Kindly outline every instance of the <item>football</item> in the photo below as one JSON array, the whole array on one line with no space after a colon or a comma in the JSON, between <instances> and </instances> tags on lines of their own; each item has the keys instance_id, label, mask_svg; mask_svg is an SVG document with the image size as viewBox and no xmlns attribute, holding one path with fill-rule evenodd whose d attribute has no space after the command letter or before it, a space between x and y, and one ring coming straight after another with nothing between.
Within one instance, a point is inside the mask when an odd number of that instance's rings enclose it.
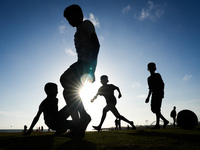
<instances>
[{"instance_id":1,"label":"football","mask_svg":"<svg viewBox=\"0 0 200 150\"><path fill-rule=\"evenodd\" d=\"M177 123L178 127L185 129L189 129L188 130L192 129L196 127L198 123L198 119L196 115L193 111L189 110L183 110L179 112L177 116Z\"/></svg>"}]
</instances>

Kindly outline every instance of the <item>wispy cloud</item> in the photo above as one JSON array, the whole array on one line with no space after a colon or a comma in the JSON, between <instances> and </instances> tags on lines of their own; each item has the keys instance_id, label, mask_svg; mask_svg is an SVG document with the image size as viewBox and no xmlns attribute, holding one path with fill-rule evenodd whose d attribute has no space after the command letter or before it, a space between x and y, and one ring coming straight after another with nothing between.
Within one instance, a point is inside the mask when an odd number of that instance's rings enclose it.
<instances>
[{"instance_id":1,"label":"wispy cloud","mask_svg":"<svg viewBox=\"0 0 200 150\"><path fill-rule=\"evenodd\" d=\"M140 94L142 95L138 95L137 98L145 99L147 96L146 94Z\"/></svg>"},{"instance_id":2,"label":"wispy cloud","mask_svg":"<svg viewBox=\"0 0 200 150\"><path fill-rule=\"evenodd\" d=\"M102 41L104 41L104 37L101 35L100 34L99 39Z\"/></svg>"},{"instance_id":3,"label":"wispy cloud","mask_svg":"<svg viewBox=\"0 0 200 150\"><path fill-rule=\"evenodd\" d=\"M65 25L61 25L60 27L59 25L59 31L60 33L64 33L66 26Z\"/></svg>"},{"instance_id":4,"label":"wispy cloud","mask_svg":"<svg viewBox=\"0 0 200 150\"><path fill-rule=\"evenodd\" d=\"M93 23L95 27L100 27L100 23L98 19L94 14L90 13L89 18L89 20Z\"/></svg>"},{"instance_id":5,"label":"wispy cloud","mask_svg":"<svg viewBox=\"0 0 200 150\"><path fill-rule=\"evenodd\" d=\"M160 18L164 13L164 5L154 4L154 2L150 1L148 1L148 6L146 8L142 8L142 11L138 14L140 15L135 14L135 18L141 21L143 21L147 19L151 19L149 20L154 21Z\"/></svg>"},{"instance_id":6,"label":"wispy cloud","mask_svg":"<svg viewBox=\"0 0 200 150\"><path fill-rule=\"evenodd\" d=\"M73 56L77 55L76 54L75 52L70 49L65 49L65 52L70 55Z\"/></svg>"},{"instance_id":7,"label":"wispy cloud","mask_svg":"<svg viewBox=\"0 0 200 150\"><path fill-rule=\"evenodd\" d=\"M15 118L20 117L25 117L30 116L24 113L19 111L15 112L1 111L0 112L0 116L9 117L17 117Z\"/></svg>"},{"instance_id":8,"label":"wispy cloud","mask_svg":"<svg viewBox=\"0 0 200 150\"><path fill-rule=\"evenodd\" d=\"M183 78L184 81L190 80L192 77L192 75L185 75Z\"/></svg>"},{"instance_id":9,"label":"wispy cloud","mask_svg":"<svg viewBox=\"0 0 200 150\"><path fill-rule=\"evenodd\" d=\"M130 5L127 5L124 9L123 7L122 13L125 14L127 13L132 9Z\"/></svg>"},{"instance_id":10,"label":"wispy cloud","mask_svg":"<svg viewBox=\"0 0 200 150\"><path fill-rule=\"evenodd\" d=\"M136 82L131 85L132 88L136 88L141 87L141 84L138 82Z\"/></svg>"}]
</instances>

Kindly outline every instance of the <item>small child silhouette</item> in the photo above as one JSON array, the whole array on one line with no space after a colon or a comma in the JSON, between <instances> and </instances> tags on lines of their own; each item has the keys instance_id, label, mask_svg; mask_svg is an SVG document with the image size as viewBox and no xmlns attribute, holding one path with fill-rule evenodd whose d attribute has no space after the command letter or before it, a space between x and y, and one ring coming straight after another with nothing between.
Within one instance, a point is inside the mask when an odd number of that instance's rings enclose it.
<instances>
[{"instance_id":1,"label":"small child silhouette","mask_svg":"<svg viewBox=\"0 0 200 150\"><path fill-rule=\"evenodd\" d=\"M94 129L100 131L103 123L106 117L107 112L110 111L115 115L115 117L119 119L119 121L122 120L128 123L132 126L133 129L137 129L136 128L133 123L133 121L130 121L123 116L119 114L119 113L116 107L115 106L117 102L115 97L114 94L114 90L117 90L119 94L118 98L121 98L122 96L119 88L112 84L107 84L108 82L108 77L106 75L102 75L104 76L101 76L101 82L103 86L99 88L98 92L97 93L91 101L92 103L96 99L98 95L102 96L103 95L105 97L107 105L104 107L102 117L99 125L97 126L93 126Z\"/></svg>"},{"instance_id":2,"label":"small child silhouette","mask_svg":"<svg viewBox=\"0 0 200 150\"><path fill-rule=\"evenodd\" d=\"M38 121L41 114L43 113L44 117L45 124L51 129L56 131L55 134L58 134L66 132L68 129L72 129L73 128L73 124L72 121L65 120L69 117L69 114L66 106L64 107L59 111L58 110L58 100L56 97L58 92L57 85L54 83L50 83L50 82L46 84L44 89L47 95L47 97L43 100L39 106L39 109L36 115L33 120L31 125L28 131L23 134L26 135L30 135L35 125Z\"/></svg>"},{"instance_id":3,"label":"small child silhouette","mask_svg":"<svg viewBox=\"0 0 200 150\"><path fill-rule=\"evenodd\" d=\"M145 102L148 103L149 101L150 96L152 95L151 100L151 108L152 112L156 114L156 125L151 129L159 129L160 127L160 118L164 121L164 125L163 128L167 128L166 127L169 122L169 121L165 119L163 115L161 113L161 109L160 111L163 97L164 99L164 83L160 74L159 73L155 73L156 68L156 64L152 62L148 64L148 71L149 71L151 75L148 78L148 80L149 92Z\"/></svg>"}]
</instances>

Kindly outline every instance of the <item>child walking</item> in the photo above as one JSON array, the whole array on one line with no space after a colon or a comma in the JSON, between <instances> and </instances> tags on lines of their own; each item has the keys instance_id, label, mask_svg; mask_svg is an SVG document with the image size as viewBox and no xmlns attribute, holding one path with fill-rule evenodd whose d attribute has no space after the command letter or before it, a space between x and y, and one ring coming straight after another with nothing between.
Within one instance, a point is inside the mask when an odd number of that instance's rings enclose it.
<instances>
[{"instance_id":1,"label":"child walking","mask_svg":"<svg viewBox=\"0 0 200 150\"><path fill-rule=\"evenodd\" d=\"M162 100L164 97L164 83L160 74L159 73L155 73L156 69L156 64L152 62L148 64L148 70L150 73L150 75L147 80L148 81L149 91L148 95L145 102L148 103L149 101L150 96L152 95L151 100L151 110L156 116L156 125L151 129L160 129L160 120L161 118L164 122L164 124L163 128L167 128L166 127L169 122L169 121L165 119L163 115L161 113L161 108Z\"/></svg>"}]
</instances>

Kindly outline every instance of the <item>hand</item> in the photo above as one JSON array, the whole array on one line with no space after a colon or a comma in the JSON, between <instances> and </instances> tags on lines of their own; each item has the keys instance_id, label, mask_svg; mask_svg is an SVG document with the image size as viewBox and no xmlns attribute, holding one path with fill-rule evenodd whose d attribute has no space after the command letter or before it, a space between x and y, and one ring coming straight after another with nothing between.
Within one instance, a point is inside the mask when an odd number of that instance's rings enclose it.
<instances>
[{"instance_id":1,"label":"hand","mask_svg":"<svg viewBox=\"0 0 200 150\"><path fill-rule=\"evenodd\" d=\"M94 99L91 99L91 103L95 102L94 101Z\"/></svg>"},{"instance_id":2,"label":"hand","mask_svg":"<svg viewBox=\"0 0 200 150\"><path fill-rule=\"evenodd\" d=\"M148 103L149 102L149 98L146 98L145 103Z\"/></svg>"},{"instance_id":3,"label":"hand","mask_svg":"<svg viewBox=\"0 0 200 150\"><path fill-rule=\"evenodd\" d=\"M118 97L119 98L121 98L122 97L121 92Z\"/></svg>"}]
</instances>

